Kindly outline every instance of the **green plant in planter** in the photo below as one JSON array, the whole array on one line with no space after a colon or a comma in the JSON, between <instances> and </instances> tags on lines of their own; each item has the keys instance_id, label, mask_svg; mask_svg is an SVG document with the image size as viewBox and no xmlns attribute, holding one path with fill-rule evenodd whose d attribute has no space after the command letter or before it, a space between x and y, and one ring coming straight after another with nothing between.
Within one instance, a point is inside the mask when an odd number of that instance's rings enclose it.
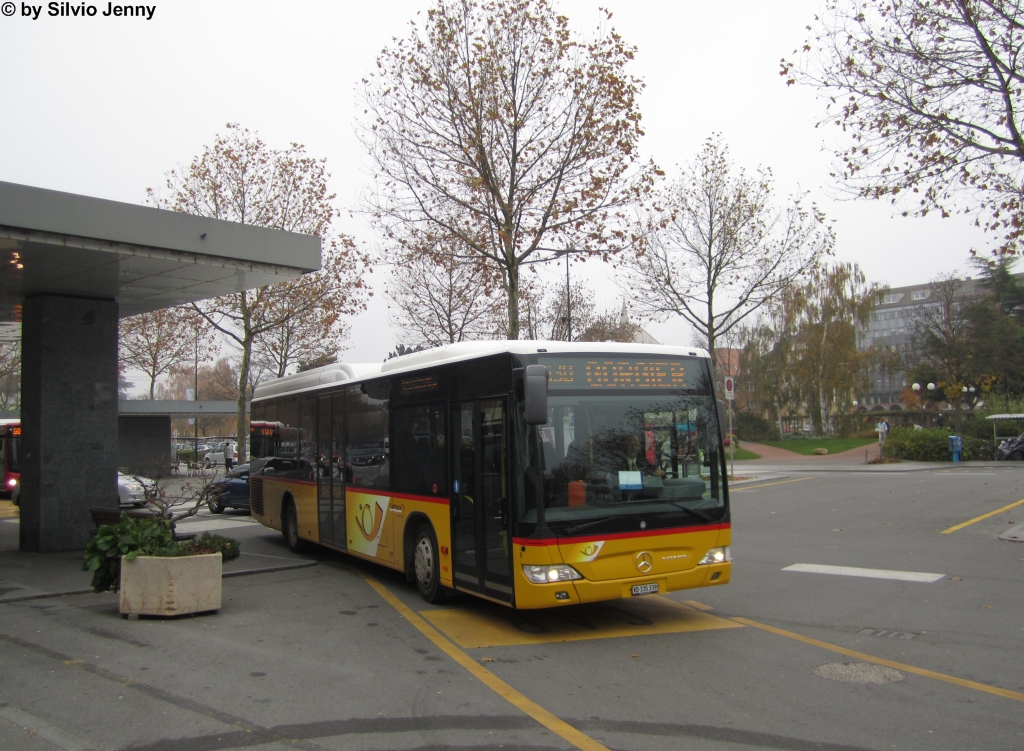
<instances>
[{"instance_id":1,"label":"green plant in planter","mask_svg":"<svg viewBox=\"0 0 1024 751\"><path fill-rule=\"evenodd\" d=\"M178 544L178 555L193 555L210 554L218 552L222 554L223 562L226 563L237 558L240 554L240 543L234 539L206 532L195 539L182 542Z\"/></svg>"},{"instance_id":2,"label":"green plant in planter","mask_svg":"<svg viewBox=\"0 0 1024 751\"><path fill-rule=\"evenodd\" d=\"M132 560L139 555L159 556L176 554L177 547L169 521L157 518L140 519L128 517L126 513L122 513L120 521L116 524L99 526L95 538L86 546L83 570L94 572L91 587L97 592L104 592L112 588L116 591L119 585L121 558Z\"/></svg>"}]
</instances>

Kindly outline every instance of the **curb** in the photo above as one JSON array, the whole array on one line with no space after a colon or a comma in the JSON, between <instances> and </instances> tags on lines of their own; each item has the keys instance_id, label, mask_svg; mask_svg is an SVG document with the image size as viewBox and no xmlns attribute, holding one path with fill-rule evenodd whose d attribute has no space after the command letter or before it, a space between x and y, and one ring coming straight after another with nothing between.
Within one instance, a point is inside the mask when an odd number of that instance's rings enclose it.
<instances>
[{"instance_id":1,"label":"curb","mask_svg":"<svg viewBox=\"0 0 1024 751\"><path fill-rule=\"evenodd\" d=\"M301 562L287 565L266 567L223 573L221 579L243 576L260 574L299 569L312 567L320 564L320 561L308 560ZM94 594L93 589L74 590L17 597L4 599L0 599L0 604L15 603L43 599L86 594Z\"/></svg>"}]
</instances>

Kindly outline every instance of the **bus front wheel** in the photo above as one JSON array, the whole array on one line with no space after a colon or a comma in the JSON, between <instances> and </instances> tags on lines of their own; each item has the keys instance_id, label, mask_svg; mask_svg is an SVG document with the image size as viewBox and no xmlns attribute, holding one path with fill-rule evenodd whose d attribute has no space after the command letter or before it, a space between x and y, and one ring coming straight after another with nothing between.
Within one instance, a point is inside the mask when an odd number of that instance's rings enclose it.
<instances>
[{"instance_id":1,"label":"bus front wheel","mask_svg":"<svg viewBox=\"0 0 1024 751\"><path fill-rule=\"evenodd\" d=\"M297 516L294 504L291 500L286 500L282 512L282 533L289 548L295 553L301 553L306 551L308 547L307 541L301 538L298 531Z\"/></svg>"},{"instance_id":2,"label":"bus front wheel","mask_svg":"<svg viewBox=\"0 0 1024 751\"><path fill-rule=\"evenodd\" d=\"M416 534L413 557L415 579L422 598L429 603L437 603L444 602L447 598L445 590L440 581L440 565L436 537L432 528L429 524L422 524Z\"/></svg>"}]
</instances>

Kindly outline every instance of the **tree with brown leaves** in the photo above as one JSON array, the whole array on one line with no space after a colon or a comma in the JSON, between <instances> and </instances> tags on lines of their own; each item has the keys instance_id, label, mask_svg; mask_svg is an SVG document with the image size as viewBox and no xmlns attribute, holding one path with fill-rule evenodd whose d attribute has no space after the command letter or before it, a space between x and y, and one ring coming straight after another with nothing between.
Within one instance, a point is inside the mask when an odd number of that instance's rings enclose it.
<instances>
[{"instance_id":1,"label":"tree with brown leaves","mask_svg":"<svg viewBox=\"0 0 1024 751\"><path fill-rule=\"evenodd\" d=\"M631 244L625 212L648 195L656 169L651 164L641 164L637 148L642 133L637 99L643 84L626 72L635 52L614 30L601 28L588 40L571 33L567 18L556 13L548 0L441 0L427 12L425 25L411 24L410 34L380 53L376 71L364 81L365 114L361 136L373 162L378 188L367 207L388 238L398 262L423 248L422 237L450 236L473 265L485 264L498 270L507 303L508 337L520 335L520 273L524 266L554 259L551 247L572 248L579 254L610 256Z\"/></svg>"},{"instance_id":2,"label":"tree with brown leaves","mask_svg":"<svg viewBox=\"0 0 1024 751\"><path fill-rule=\"evenodd\" d=\"M123 318L119 322L119 359L123 365L145 373L149 381L149 400L155 399L156 380L181 363L205 362L215 353L216 344L210 335L204 319L190 306L177 306Z\"/></svg>"},{"instance_id":3,"label":"tree with brown leaves","mask_svg":"<svg viewBox=\"0 0 1024 751\"><path fill-rule=\"evenodd\" d=\"M1024 99L1024 10L1019 0L826 0L823 12L817 16L802 50L795 51L793 61L783 59L780 72L788 82L818 87L828 107L821 124L835 124L843 133L833 177L857 197L903 202L904 214L923 215L935 210L946 216L957 209L976 216L979 224L1001 236L1001 251L1017 251L1024 226L1022 183L1024 179L1024 139L1021 116Z\"/></svg>"},{"instance_id":4,"label":"tree with brown leaves","mask_svg":"<svg viewBox=\"0 0 1024 751\"><path fill-rule=\"evenodd\" d=\"M269 339L274 331L297 319L309 330L309 338L325 340L336 346L339 318L365 308L366 286L361 275L370 260L349 237L331 234L331 223L337 213L327 186L326 160L309 157L302 146L293 142L286 150L269 148L255 133L232 123L190 165L170 172L166 181L170 196L165 199L150 189L150 201L161 208L281 230L319 236L323 241L322 270L295 280L234 293L193 305L211 326L239 346L237 434L239 438L239 463L245 462L243 436L249 434L245 409L254 346L260 338ZM303 355L292 349L278 353L288 363Z\"/></svg>"},{"instance_id":5,"label":"tree with brown leaves","mask_svg":"<svg viewBox=\"0 0 1024 751\"><path fill-rule=\"evenodd\" d=\"M491 270L466 260L464 249L461 253L450 241L430 241L425 251L411 256L406 263L396 263L385 291L391 305L391 322L402 332L404 339L414 345L438 346L467 340L487 338L494 335L495 324L502 302L491 294L496 278Z\"/></svg>"}]
</instances>

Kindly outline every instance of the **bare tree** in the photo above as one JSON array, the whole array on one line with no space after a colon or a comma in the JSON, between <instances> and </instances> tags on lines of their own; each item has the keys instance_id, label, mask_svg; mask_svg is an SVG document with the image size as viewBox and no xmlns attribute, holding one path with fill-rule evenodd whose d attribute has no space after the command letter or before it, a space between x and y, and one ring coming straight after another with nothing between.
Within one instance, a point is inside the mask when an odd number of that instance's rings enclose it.
<instances>
[{"instance_id":1,"label":"bare tree","mask_svg":"<svg viewBox=\"0 0 1024 751\"><path fill-rule=\"evenodd\" d=\"M331 235L330 226L337 213L333 206L334 195L328 192L325 160L307 156L304 147L294 143L282 151L268 147L256 134L235 124L228 124L226 133L221 135L186 167L169 172L167 182L170 198L163 198L150 188L150 202L176 211L317 236L324 240L324 261L322 270L294 281L226 295L193 306L213 327L234 342L241 350L238 375L236 430L239 437L239 462L245 462L243 436L249 434L245 409L254 344L263 336L299 317L321 332L329 331L339 316L351 314L365 307L366 288L361 274L369 260L348 237Z\"/></svg>"},{"instance_id":2,"label":"bare tree","mask_svg":"<svg viewBox=\"0 0 1024 751\"><path fill-rule=\"evenodd\" d=\"M156 382L159 377L166 374L175 366L183 363L204 362L216 353L217 343L209 334L205 320L190 306L176 306L124 318L119 321L119 357L121 364L144 373L149 381L149 400L155 399Z\"/></svg>"},{"instance_id":3,"label":"bare tree","mask_svg":"<svg viewBox=\"0 0 1024 751\"><path fill-rule=\"evenodd\" d=\"M640 313L658 319L677 314L693 327L697 336L705 341L714 362L717 337L729 332L813 267L821 257L831 252L835 241L832 229L816 206L805 207L802 197L790 198L776 207L771 171L760 167L755 177L748 177L742 169L734 175L726 147L718 136L712 136L659 202L662 210L648 219L648 241L642 253L625 260L627 276L623 282Z\"/></svg>"},{"instance_id":4,"label":"bare tree","mask_svg":"<svg viewBox=\"0 0 1024 751\"><path fill-rule=\"evenodd\" d=\"M520 337L520 269L555 257L544 245L576 249L577 253L610 256L630 243L624 212L650 191L655 171L653 164L640 165L637 144L642 133L636 99L643 85L625 71L636 50L612 30L599 29L589 41L570 32L568 19L556 13L547 0L437 0L422 28L412 22L408 38L396 41L377 58L377 71L364 80L365 115L361 133L375 168L378 190L368 201L372 216L397 247L389 249L396 254L422 249L424 236L450 236L468 260L497 268L506 294L508 337Z\"/></svg>"},{"instance_id":5,"label":"bare tree","mask_svg":"<svg viewBox=\"0 0 1024 751\"><path fill-rule=\"evenodd\" d=\"M14 410L20 408L21 362L21 341L0 343L0 410Z\"/></svg>"},{"instance_id":6,"label":"bare tree","mask_svg":"<svg viewBox=\"0 0 1024 751\"><path fill-rule=\"evenodd\" d=\"M401 331L408 343L434 346L491 336L503 301L492 293L497 284L495 273L480 258L477 262L465 260L466 253L457 251L450 242L430 243L430 251L417 254L394 266L386 294L392 305L391 322Z\"/></svg>"},{"instance_id":7,"label":"bare tree","mask_svg":"<svg viewBox=\"0 0 1024 751\"><path fill-rule=\"evenodd\" d=\"M788 82L818 87L828 106L822 123L840 127L844 141L837 147L834 177L858 197L891 200L894 204L906 199L904 214L924 215L935 209L945 216L957 208L976 215L987 230L1002 234L1003 250L1016 250L1024 225L1021 187L1024 176L1024 138L1021 133L1021 109L1024 104L1024 13L1019 0L827 0L823 12L816 18L802 51L794 52L794 62L782 60L781 73Z\"/></svg>"}]
</instances>

